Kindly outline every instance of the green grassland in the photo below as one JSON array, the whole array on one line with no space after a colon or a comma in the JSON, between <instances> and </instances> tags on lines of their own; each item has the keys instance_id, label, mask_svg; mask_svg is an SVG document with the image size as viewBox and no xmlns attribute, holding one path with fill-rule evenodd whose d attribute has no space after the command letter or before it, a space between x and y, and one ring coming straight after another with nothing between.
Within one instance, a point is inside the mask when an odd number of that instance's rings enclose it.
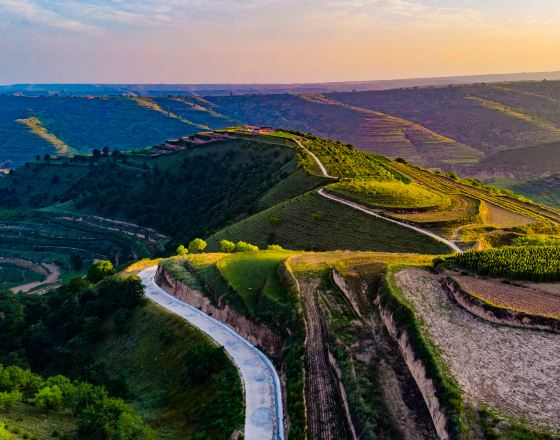
<instances>
[{"instance_id":1,"label":"green grassland","mask_svg":"<svg viewBox=\"0 0 560 440\"><path fill-rule=\"evenodd\" d=\"M210 249L217 249L218 242L223 239L235 241L243 240L264 247L268 244L278 244L286 248L306 250L335 250L339 249L429 253L436 254L450 252L446 246L428 237L407 229L325 199L314 192L310 192L268 209L224 229L210 237L208 241Z\"/></svg>"},{"instance_id":2,"label":"green grassland","mask_svg":"<svg viewBox=\"0 0 560 440\"><path fill-rule=\"evenodd\" d=\"M370 206L388 209L417 210L427 210L448 207L451 203L450 199L444 195L427 189L415 183L405 183L401 181L387 182L381 182L369 179L354 179L349 181L345 181L333 184L328 187L329 191L342 196Z\"/></svg>"},{"instance_id":3,"label":"green grassland","mask_svg":"<svg viewBox=\"0 0 560 440\"><path fill-rule=\"evenodd\" d=\"M224 352L219 349L204 335L174 315L151 303L134 312L124 334L113 332L107 340L96 347L96 358L105 365L109 374L125 378L134 407L157 430L158 438L171 440L188 439L224 439L243 426L243 398L241 382L235 367ZM201 376L193 376L194 369L199 367L205 370ZM207 364L201 354L213 360L215 364Z\"/></svg>"},{"instance_id":4,"label":"green grassland","mask_svg":"<svg viewBox=\"0 0 560 440\"><path fill-rule=\"evenodd\" d=\"M67 411L52 411L47 415L31 406L24 403L18 403L12 408L3 410L0 414L0 424L4 424L7 431L9 431L12 435L9 440L33 439L40 440L59 437L63 438L68 435L70 436L76 432L76 420L72 413Z\"/></svg>"}]
</instances>

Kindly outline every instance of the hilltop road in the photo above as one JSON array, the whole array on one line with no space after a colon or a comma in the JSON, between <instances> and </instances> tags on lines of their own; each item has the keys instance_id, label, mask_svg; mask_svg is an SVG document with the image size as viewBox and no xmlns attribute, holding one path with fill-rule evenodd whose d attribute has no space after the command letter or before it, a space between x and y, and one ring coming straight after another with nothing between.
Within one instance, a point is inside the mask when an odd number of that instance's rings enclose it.
<instances>
[{"instance_id":1,"label":"hilltop road","mask_svg":"<svg viewBox=\"0 0 560 440\"><path fill-rule=\"evenodd\" d=\"M337 196L327 193L322 187L318 192L319 195L330 200L350 207L375 217L413 230L443 243L449 247L455 252L462 253L462 251L455 243L427 230L393 219L384 216L374 211L359 204ZM336 178L329 175L326 168L316 155L306 148L298 139L294 139L298 146L305 150L314 160L320 169L323 176L327 177Z\"/></svg>"},{"instance_id":2,"label":"hilltop road","mask_svg":"<svg viewBox=\"0 0 560 440\"><path fill-rule=\"evenodd\" d=\"M246 404L245 409L245 419L244 440L284 440L283 410L280 381L276 371L269 359L260 351L246 340L225 325L197 309L168 294L155 283L155 274L158 267L154 266L138 273L145 288L145 294L151 300L190 323L211 337L218 345L223 346L230 357L236 365L242 377Z\"/></svg>"}]
</instances>

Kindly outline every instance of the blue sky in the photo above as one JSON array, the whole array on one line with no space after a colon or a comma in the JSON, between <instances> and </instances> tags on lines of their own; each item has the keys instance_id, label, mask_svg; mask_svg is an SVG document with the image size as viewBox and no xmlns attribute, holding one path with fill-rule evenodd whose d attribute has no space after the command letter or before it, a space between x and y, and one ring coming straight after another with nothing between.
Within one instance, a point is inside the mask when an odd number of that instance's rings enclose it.
<instances>
[{"instance_id":1,"label":"blue sky","mask_svg":"<svg viewBox=\"0 0 560 440\"><path fill-rule=\"evenodd\" d=\"M503 72L560 70L560 25L560 4L552 0L288 0L53 0L0 0L0 83L29 82L287 82L354 80Z\"/></svg>"}]
</instances>

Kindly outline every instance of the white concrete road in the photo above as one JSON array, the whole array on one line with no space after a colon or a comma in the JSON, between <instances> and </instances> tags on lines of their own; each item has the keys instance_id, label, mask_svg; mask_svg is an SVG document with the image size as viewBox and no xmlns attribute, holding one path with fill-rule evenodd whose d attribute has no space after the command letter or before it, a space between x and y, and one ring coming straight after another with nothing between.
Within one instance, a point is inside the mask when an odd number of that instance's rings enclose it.
<instances>
[{"instance_id":1,"label":"white concrete road","mask_svg":"<svg viewBox=\"0 0 560 440\"><path fill-rule=\"evenodd\" d=\"M343 204L352 208L363 212L369 215L394 223L430 237L445 244L455 252L462 253L462 251L455 243L427 230L393 219L384 216L374 211L359 204L337 196L327 193L322 187L318 192L319 195L330 200ZM311 156L320 169L323 176L328 177L335 178L337 177L330 176L326 168L317 156L305 147L300 140L295 139L295 142Z\"/></svg>"},{"instance_id":2,"label":"white concrete road","mask_svg":"<svg viewBox=\"0 0 560 440\"><path fill-rule=\"evenodd\" d=\"M154 279L157 267L153 266L139 273L141 279L145 288L145 294L151 300L187 321L211 337L218 345L223 346L236 365L242 377L246 404L245 409L245 425L244 440L284 440L283 410L280 381L276 371L269 359L259 350L235 332L225 325L197 309L183 302L168 294L156 284Z\"/></svg>"}]
</instances>

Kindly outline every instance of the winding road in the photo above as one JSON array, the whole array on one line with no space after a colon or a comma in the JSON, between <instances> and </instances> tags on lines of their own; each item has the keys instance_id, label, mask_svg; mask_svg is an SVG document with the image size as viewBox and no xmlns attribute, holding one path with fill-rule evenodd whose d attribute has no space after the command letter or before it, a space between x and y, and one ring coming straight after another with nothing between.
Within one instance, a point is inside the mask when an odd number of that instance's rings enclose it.
<instances>
[{"instance_id":1,"label":"winding road","mask_svg":"<svg viewBox=\"0 0 560 440\"><path fill-rule=\"evenodd\" d=\"M157 265L141 271L139 275L145 288L145 294L149 299L185 320L211 337L218 345L223 346L236 365L242 377L245 397L245 419L244 440L284 440L283 410L280 380L274 366L264 354L249 342L225 325L194 307L187 304L170 295L156 284L155 277Z\"/></svg>"},{"instance_id":2,"label":"winding road","mask_svg":"<svg viewBox=\"0 0 560 440\"><path fill-rule=\"evenodd\" d=\"M455 252L459 253L463 252L456 244L432 232L422 228L387 217L371 209L367 208L362 205L340 197L332 195L322 188L318 190L318 194L323 197L330 200L350 207L372 216L401 226L415 231L419 233L430 237L446 245ZM331 178L336 178L329 175L326 168L317 156L304 146L299 139L294 139L298 146L307 152L314 160L320 169L323 176Z\"/></svg>"}]
</instances>

